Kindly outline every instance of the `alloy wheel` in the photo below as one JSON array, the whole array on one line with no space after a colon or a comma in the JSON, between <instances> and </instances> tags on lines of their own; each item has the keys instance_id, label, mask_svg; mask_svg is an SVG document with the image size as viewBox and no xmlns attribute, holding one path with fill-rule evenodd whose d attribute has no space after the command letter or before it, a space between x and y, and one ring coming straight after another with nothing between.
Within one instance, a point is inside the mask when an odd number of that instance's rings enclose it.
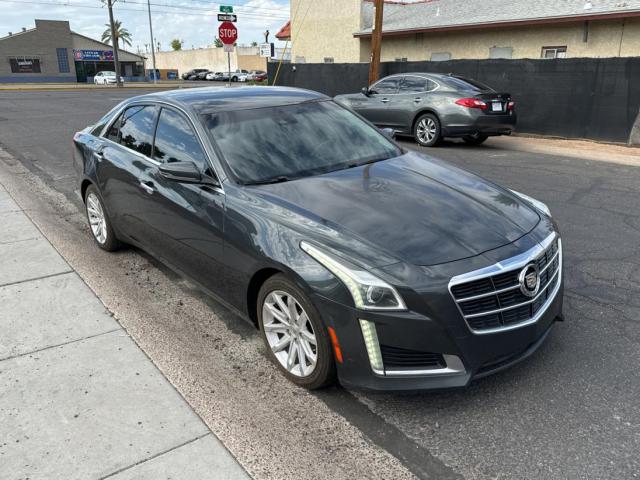
<instances>
[{"instance_id":1,"label":"alloy wheel","mask_svg":"<svg viewBox=\"0 0 640 480\"><path fill-rule=\"evenodd\" d=\"M309 318L302 306L290 293L280 290L276 290L269 293L263 302L262 311L264 332L268 343L274 355L285 369L290 373L298 377L306 377L312 374L316 367L318 356L318 348L316 336Z\"/></svg>"},{"instance_id":2,"label":"alloy wheel","mask_svg":"<svg viewBox=\"0 0 640 480\"><path fill-rule=\"evenodd\" d=\"M107 228L105 215L100 201L95 193L91 192L87 197L86 204L87 213L91 229L94 236L98 243L103 244L107 241Z\"/></svg>"},{"instance_id":3,"label":"alloy wheel","mask_svg":"<svg viewBox=\"0 0 640 480\"><path fill-rule=\"evenodd\" d=\"M437 132L437 127L433 119L428 117L422 119L418 124L416 133L422 143L431 143L436 136Z\"/></svg>"}]
</instances>

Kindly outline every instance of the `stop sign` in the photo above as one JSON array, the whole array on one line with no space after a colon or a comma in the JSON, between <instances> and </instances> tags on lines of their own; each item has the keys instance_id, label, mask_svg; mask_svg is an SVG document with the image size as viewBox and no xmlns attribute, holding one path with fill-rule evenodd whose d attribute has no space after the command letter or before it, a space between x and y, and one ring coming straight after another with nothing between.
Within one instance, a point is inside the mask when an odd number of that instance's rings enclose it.
<instances>
[{"instance_id":1,"label":"stop sign","mask_svg":"<svg viewBox=\"0 0 640 480\"><path fill-rule=\"evenodd\" d=\"M237 33L237 29L233 23L229 22L223 22L219 25L218 36L222 43L226 45L233 45L237 40L238 35Z\"/></svg>"}]
</instances>

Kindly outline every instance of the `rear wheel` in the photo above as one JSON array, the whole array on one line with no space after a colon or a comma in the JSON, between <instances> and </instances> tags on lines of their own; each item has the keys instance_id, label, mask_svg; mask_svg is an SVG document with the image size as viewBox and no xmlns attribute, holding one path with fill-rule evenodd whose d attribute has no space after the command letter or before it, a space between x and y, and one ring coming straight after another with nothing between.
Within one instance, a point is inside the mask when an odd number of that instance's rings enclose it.
<instances>
[{"instance_id":1,"label":"rear wheel","mask_svg":"<svg viewBox=\"0 0 640 480\"><path fill-rule=\"evenodd\" d=\"M309 389L317 389L333 384L336 378L335 365L327 331L317 311L302 290L281 273L268 279L260 290L257 303L259 325L270 357L287 378L297 385Z\"/></svg>"},{"instance_id":2,"label":"rear wheel","mask_svg":"<svg viewBox=\"0 0 640 480\"><path fill-rule=\"evenodd\" d=\"M488 136L483 134L477 133L478 134L464 136L463 139L467 144L474 145L479 145L483 143L483 142L487 140Z\"/></svg>"},{"instance_id":3,"label":"rear wheel","mask_svg":"<svg viewBox=\"0 0 640 480\"><path fill-rule=\"evenodd\" d=\"M107 251L114 251L121 247L121 243L116 237L105 209L102 199L94 185L90 185L85 192L85 205L86 213L92 235L99 247Z\"/></svg>"},{"instance_id":4,"label":"rear wheel","mask_svg":"<svg viewBox=\"0 0 640 480\"><path fill-rule=\"evenodd\" d=\"M441 127L438 118L434 114L428 113L419 117L415 123L414 130L414 137L418 144L425 147L433 147L441 140Z\"/></svg>"}]
</instances>

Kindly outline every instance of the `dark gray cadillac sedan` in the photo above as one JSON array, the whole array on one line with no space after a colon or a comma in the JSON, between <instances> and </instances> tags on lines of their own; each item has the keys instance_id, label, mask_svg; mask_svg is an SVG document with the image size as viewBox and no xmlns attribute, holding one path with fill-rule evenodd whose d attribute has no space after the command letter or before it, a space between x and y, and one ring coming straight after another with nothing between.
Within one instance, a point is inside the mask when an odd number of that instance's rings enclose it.
<instances>
[{"instance_id":1,"label":"dark gray cadillac sedan","mask_svg":"<svg viewBox=\"0 0 640 480\"><path fill-rule=\"evenodd\" d=\"M319 93L289 88L247 87L234 89L188 89L141 96L124 101L95 124L74 135L75 156L90 229L99 248L111 251L126 243L144 249L247 318L261 330L270 358L292 382L307 388L320 388L339 379L343 384L379 390L411 390L465 386L474 379L507 367L532 354L544 340L555 321L562 319L562 244L555 222L544 204L433 158L403 149L368 122Z\"/></svg>"}]
</instances>

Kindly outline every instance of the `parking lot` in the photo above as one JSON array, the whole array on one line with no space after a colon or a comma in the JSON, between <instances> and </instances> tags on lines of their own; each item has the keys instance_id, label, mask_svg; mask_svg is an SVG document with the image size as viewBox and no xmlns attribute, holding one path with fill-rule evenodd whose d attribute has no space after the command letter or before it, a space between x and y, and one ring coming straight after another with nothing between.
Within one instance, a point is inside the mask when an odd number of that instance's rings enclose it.
<instances>
[{"instance_id":1,"label":"parking lot","mask_svg":"<svg viewBox=\"0 0 640 480\"><path fill-rule=\"evenodd\" d=\"M290 386L267 362L256 330L142 253L131 250L111 256L93 247L83 220L71 156L72 133L88 125L125 97L143 93L140 89L119 91L109 89L71 92L0 92L0 145L27 169L24 195L42 199L43 206L37 213L45 233L171 382L250 473L257 478L315 478L322 473L333 478L366 478L375 471L380 478L401 477L403 468L421 478L508 479L548 479L637 478L640 474L640 370L640 295L640 152L625 147L518 137L491 139L478 148L451 141L435 149L421 150L548 203L560 226L565 250L565 322L557 324L545 345L531 358L508 371L480 380L464 390L417 394L374 394L337 388L309 394ZM407 148L420 149L413 142L401 141Z\"/></svg>"}]
</instances>

